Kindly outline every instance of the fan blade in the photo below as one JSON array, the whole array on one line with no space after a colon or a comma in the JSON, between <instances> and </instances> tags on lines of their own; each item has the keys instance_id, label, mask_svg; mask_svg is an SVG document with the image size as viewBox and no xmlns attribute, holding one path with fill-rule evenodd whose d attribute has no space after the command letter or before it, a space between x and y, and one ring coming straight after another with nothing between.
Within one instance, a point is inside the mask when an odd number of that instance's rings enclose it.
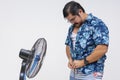
<instances>
[{"instance_id":1,"label":"fan blade","mask_svg":"<svg viewBox=\"0 0 120 80\"><path fill-rule=\"evenodd\" d=\"M33 55L34 56L32 60L33 61L29 63L26 68L26 74L28 78L32 78L38 73L40 69L45 55L47 46L46 40L43 38L39 38L41 39L38 39L34 45L31 50L34 50Z\"/></svg>"}]
</instances>

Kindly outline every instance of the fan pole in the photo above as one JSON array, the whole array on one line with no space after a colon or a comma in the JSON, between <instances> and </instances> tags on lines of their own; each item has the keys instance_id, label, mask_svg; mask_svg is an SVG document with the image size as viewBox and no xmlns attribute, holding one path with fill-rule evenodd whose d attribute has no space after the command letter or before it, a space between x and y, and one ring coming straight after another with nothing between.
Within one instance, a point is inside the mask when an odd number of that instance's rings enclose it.
<instances>
[{"instance_id":1,"label":"fan pole","mask_svg":"<svg viewBox=\"0 0 120 80\"><path fill-rule=\"evenodd\" d=\"M26 80L25 67L26 69L26 60L23 60L22 62L21 73L20 71L20 76L19 80Z\"/></svg>"}]
</instances>

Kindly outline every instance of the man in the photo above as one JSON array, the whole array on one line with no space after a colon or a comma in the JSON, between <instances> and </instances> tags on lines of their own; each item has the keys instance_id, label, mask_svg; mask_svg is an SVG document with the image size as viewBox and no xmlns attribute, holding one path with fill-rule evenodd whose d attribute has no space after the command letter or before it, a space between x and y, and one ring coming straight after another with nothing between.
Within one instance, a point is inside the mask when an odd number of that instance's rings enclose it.
<instances>
[{"instance_id":1,"label":"man","mask_svg":"<svg viewBox=\"0 0 120 80\"><path fill-rule=\"evenodd\" d=\"M65 18L72 24L69 29L68 32L67 38L65 43L66 45L66 53L69 61L68 63L68 67L71 69L70 80L102 80L104 67L104 62L106 58L106 57L105 53L107 52L109 43L109 33L108 29L104 23L101 19L99 19L91 14L86 14L84 8L78 3L74 1L71 1L67 3L63 9L63 14L64 18Z\"/></svg>"}]
</instances>

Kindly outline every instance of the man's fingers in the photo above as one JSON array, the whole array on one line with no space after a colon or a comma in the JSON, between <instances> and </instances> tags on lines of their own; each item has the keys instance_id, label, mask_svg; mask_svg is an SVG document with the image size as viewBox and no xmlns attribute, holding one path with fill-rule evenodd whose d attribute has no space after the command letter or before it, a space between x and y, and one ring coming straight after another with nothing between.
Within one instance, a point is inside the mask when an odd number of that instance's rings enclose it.
<instances>
[{"instance_id":1,"label":"man's fingers","mask_svg":"<svg viewBox=\"0 0 120 80\"><path fill-rule=\"evenodd\" d=\"M70 64L68 64L68 66L71 70L72 69L72 65Z\"/></svg>"}]
</instances>

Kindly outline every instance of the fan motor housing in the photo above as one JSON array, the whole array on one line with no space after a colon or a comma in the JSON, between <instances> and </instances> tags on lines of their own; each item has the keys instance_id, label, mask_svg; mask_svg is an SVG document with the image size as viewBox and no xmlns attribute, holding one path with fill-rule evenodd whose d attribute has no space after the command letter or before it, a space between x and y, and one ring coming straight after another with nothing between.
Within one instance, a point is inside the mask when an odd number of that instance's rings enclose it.
<instances>
[{"instance_id":1,"label":"fan motor housing","mask_svg":"<svg viewBox=\"0 0 120 80\"><path fill-rule=\"evenodd\" d=\"M21 49L19 55L19 57L25 60L29 60L32 55L31 51L29 50Z\"/></svg>"}]
</instances>

